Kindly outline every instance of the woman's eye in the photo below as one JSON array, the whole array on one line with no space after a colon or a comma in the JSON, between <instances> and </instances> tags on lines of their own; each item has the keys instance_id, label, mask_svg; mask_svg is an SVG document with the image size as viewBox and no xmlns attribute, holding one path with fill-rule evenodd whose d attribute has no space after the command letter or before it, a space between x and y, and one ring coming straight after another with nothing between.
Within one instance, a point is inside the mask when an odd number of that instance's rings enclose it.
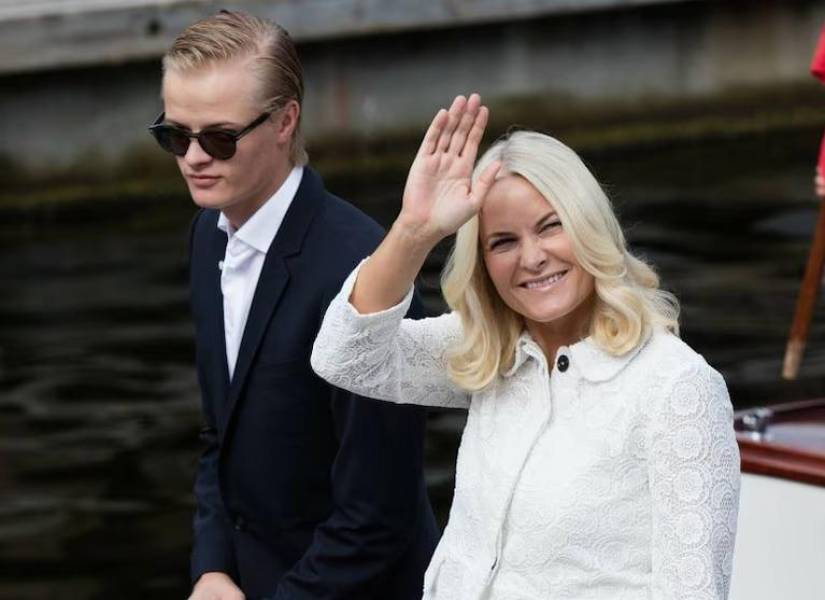
<instances>
[{"instance_id":1,"label":"woman's eye","mask_svg":"<svg viewBox=\"0 0 825 600\"><path fill-rule=\"evenodd\" d=\"M513 240L505 238L503 239L498 239L493 241L490 245L490 250L500 250L505 248L512 244Z\"/></svg>"},{"instance_id":2,"label":"woman's eye","mask_svg":"<svg viewBox=\"0 0 825 600\"><path fill-rule=\"evenodd\" d=\"M562 225L559 220L554 220L546 223L540 229L541 233L550 231Z\"/></svg>"}]
</instances>

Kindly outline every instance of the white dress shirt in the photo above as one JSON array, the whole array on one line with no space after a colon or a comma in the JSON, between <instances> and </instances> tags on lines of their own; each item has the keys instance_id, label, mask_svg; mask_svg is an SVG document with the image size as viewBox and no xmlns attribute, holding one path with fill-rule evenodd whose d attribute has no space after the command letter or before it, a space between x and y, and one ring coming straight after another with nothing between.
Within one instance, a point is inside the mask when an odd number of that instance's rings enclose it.
<instances>
[{"instance_id":1,"label":"white dress shirt","mask_svg":"<svg viewBox=\"0 0 825 600\"><path fill-rule=\"evenodd\" d=\"M222 271L221 282L227 362L230 380L233 375L248 315L266 255L293 200L302 179L303 167L297 165L290 173L282 185L237 231L222 212L216 226L229 236L224 259L218 266Z\"/></svg>"},{"instance_id":2,"label":"white dress shirt","mask_svg":"<svg viewBox=\"0 0 825 600\"><path fill-rule=\"evenodd\" d=\"M461 321L456 313L416 321L403 318L412 294L397 306L375 314L359 315L348 301L356 275L352 274L329 307L310 358L315 371L332 384L361 395L391 401L468 409L469 413L457 457L455 490L449 521L425 575L424 600L724 600L727 596L731 575L739 491L739 455L732 422L732 409L723 378L675 335L659 330L623 356L611 356L589 338L560 349L551 365L527 331L519 338L513 367L485 389L471 394L455 386L447 376L446 350L461 336Z\"/></svg>"}]
</instances>

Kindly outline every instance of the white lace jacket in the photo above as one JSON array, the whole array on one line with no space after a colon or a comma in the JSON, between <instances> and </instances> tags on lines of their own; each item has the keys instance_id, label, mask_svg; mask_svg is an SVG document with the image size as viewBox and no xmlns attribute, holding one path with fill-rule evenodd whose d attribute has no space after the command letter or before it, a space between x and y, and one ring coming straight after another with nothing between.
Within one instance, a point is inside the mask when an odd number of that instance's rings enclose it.
<instances>
[{"instance_id":1,"label":"white lace jacket","mask_svg":"<svg viewBox=\"0 0 825 600\"><path fill-rule=\"evenodd\" d=\"M559 349L552 371L539 348L526 332L520 339L513 368L488 389L471 395L453 385L445 372L445 348L461 334L460 320L453 314L417 321L403 319L412 294L396 307L371 315L359 315L348 302L357 269L329 308L313 350L312 366L320 376L337 386L377 399L470 410L457 457L455 492L448 524L425 575L424 598L441 600L592 599L726 599L731 575L739 490L739 456L732 425L732 411L723 378L676 336L658 331L637 349L617 359L587 340Z\"/></svg>"}]
</instances>

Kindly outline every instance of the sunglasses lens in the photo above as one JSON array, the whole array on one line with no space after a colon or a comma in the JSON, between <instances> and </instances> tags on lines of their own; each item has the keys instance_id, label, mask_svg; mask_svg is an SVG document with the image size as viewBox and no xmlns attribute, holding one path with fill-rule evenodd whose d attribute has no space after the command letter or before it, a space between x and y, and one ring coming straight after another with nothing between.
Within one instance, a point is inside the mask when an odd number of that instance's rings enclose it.
<instances>
[{"instance_id":1,"label":"sunglasses lens","mask_svg":"<svg viewBox=\"0 0 825 600\"><path fill-rule=\"evenodd\" d=\"M226 160L230 158L235 154L236 148L236 138L232 135L224 132L216 131L203 131L198 136L198 141L202 149L207 153L213 157L220 160Z\"/></svg>"},{"instance_id":2,"label":"sunglasses lens","mask_svg":"<svg viewBox=\"0 0 825 600\"><path fill-rule=\"evenodd\" d=\"M197 141L202 150L214 158L221 160L227 160L236 154L236 141L238 136L230 132L220 131L211 131L207 130L197 134ZM158 144L165 150L178 156L185 156L190 146L191 135L188 131L169 125L154 125L150 129Z\"/></svg>"},{"instance_id":3,"label":"sunglasses lens","mask_svg":"<svg viewBox=\"0 0 825 600\"><path fill-rule=\"evenodd\" d=\"M161 126L151 129L159 145L165 150L178 156L182 156L186 154L189 146L189 138L182 132L170 126Z\"/></svg>"}]
</instances>

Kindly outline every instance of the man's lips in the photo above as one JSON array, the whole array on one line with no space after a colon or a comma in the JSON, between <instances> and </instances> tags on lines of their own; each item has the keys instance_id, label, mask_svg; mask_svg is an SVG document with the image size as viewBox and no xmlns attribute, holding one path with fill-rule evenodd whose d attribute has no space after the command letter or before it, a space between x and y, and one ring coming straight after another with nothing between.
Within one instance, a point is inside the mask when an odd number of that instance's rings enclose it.
<instances>
[{"instance_id":1,"label":"man's lips","mask_svg":"<svg viewBox=\"0 0 825 600\"><path fill-rule=\"evenodd\" d=\"M215 184L221 177L220 176L200 174L187 174L186 179L196 186L201 187L208 187Z\"/></svg>"}]
</instances>

